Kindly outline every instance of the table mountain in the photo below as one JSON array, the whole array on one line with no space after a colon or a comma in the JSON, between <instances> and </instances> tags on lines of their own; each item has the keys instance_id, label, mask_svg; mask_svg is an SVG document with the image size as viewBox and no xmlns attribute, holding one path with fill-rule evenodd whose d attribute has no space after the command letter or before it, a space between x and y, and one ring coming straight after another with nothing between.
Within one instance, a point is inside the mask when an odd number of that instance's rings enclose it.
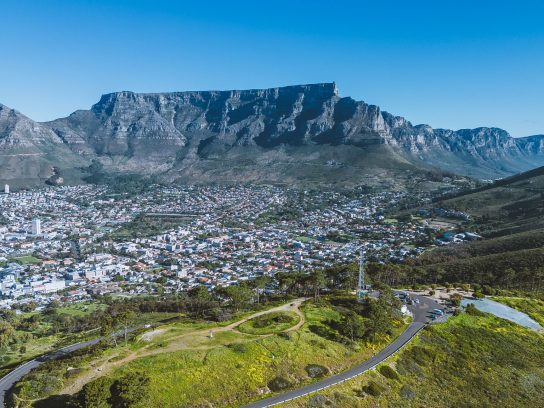
<instances>
[{"instance_id":1,"label":"table mountain","mask_svg":"<svg viewBox=\"0 0 544 408\"><path fill-rule=\"evenodd\" d=\"M434 129L426 125L413 125L402 117L392 115L373 105L347 97L341 97L334 82L256 90L232 91L199 91L147 94L139 94L125 91L105 95L89 110L76 111L68 117L37 125L57 143L69 147L74 156L87 159L97 157L111 170L158 173L167 180L186 182L235 182L246 181L334 183L348 180L359 183L366 178L385 179L416 169L434 167L460 174L484 178L495 178L508 175L544 164L544 135L513 139L506 131L495 128L483 128L458 130ZM25 134L21 138L38 137ZM0 139L4 136L0 126Z\"/></svg>"}]
</instances>

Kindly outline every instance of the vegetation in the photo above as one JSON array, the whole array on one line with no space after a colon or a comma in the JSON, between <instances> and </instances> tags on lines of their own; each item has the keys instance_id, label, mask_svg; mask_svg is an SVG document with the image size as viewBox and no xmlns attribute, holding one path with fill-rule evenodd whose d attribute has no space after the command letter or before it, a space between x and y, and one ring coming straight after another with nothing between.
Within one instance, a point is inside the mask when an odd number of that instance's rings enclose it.
<instances>
[{"instance_id":1,"label":"vegetation","mask_svg":"<svg viewBox=\"0 0 544 408\"><path fill-rule=\"evenodd\" d=\"M372 371L346 382L321 391L316 395L300 398L280 406L287 408L305 408L309 406L332 406L340 408L385 407L419 407L424 406L441 407L498 406L515 408L519 407L540 406L544 396L544 336L502 319L481 312L476 316L464 312L451 318L445 323L429 326L417 338L386 365L381 366L376 372ZM324 405L311 405L320 400Z\"/></svg>"},{"instance_id":2,"label":"vegetation","mask_svg":"<svg viewBox=\"0 0 544 408\"><path fill-rule=\"evenodd\" d=\"M12 258L10 258L9 261L18 263L22 265L35 264L40 264L42 260L36 257L29 255L25 256L18 257Z\"/></svg>"},{"instance_id":3,"label":"vegetation","mask_svg":"<svg viewBox=\"0 0 544 408\"><path fill-rule=\"evenodd\" d=\"M283 332L298 323L300 320L299 316L293 312L272 312L252 319L244 323L236 328L241 332L256 335L263 335Z\"/></svg>"},{"instance_id":4,"label":"vegetation","mask_svg":"<svg viewBox=\"0 0 544 408\"><path fill-rule=\"evenodd\" d=\"M105 384L111 384L111 396L84 388L73 398L79 401L89 398L87 394L98 395L108 401L113 401L113 386L120 378L144 371L149 377L149 394L141 399L148 406L170 406L206 404L236 406L258 397L258 389L280 390L312 381L329 373L345 369L367 358L386 343L403 328L402 320L389 320L389 326L373 334L372 311L379 304L390 304L384 301L375 301L360 305L353 296L323 296L303 306L306 323L301 329L291 332L281 331L298 323L299 316L291 312L278 312L268 313L248 321L241 326L251 327L258 336L235 330L220 331L209 337L206 330L218 324L186 320L163 326L156 337L142 343L137 333L129 334L128 341L117 346L105 343L41 367L18 384L16 391L18 399L27 400L58 393L76 378L85 374L92 361L117 361L133 353L142 353L141 357L123 364L109 375ZM366 328L359 338L352 340L343 335L343 317L354 309ZM214 302L212 294L192 293L192 297L202 296L202 302ZM171 301L159 303L161 307L190 304L193 300L187 299L188 304ZM155 305L149 301L136 302L139 308ZM223 300L228 308L234 308L232 300ZM52 397L48 399L61 407L59 400Z\"/></svg>"},{"instance_id":5,"label":"vegetation","mask_svg":"<svg viewBox=\"0 0 544 408\"><path fill-rule=\"evenodd\" d=\"M110 172L108 172L100 161L95 159L84 171L88 174L82 178L85 181L92 184L101 184L108 185L109 190L115 194L119 194L134 195L139 194L147 190L151 184L157 184L158 180L156 176L146 176L135 173L121 173L117 174Z\"/></svg>"},{"instance_id":6,"label":"vegetation","mask_svg":"<svg viewBox=\"0 0 544 408\"><path fill-rule=\"evenodd\" d=\"M528 172L501 180L476 190L470 191L448 199L439 201L436 206L451 208L469 212L475 216L475 224L480 232L484 233L488 237L496 237L526 231L544 228L544 166Z\"/></svg>"},{"instance_id":7,"label":"vegetation","mask_svg":"<svg viewBox=\"0 0 544 408\"><path fill-rule=\"evenodd\" d=\"M139 214L136 218L129 222L124 224L116 230L110 234L110 238L117 241L123 241L138 238L154 236L188 223L189 219L182 217L154 217L143 214Z\"/></svg>"}]
</instances>

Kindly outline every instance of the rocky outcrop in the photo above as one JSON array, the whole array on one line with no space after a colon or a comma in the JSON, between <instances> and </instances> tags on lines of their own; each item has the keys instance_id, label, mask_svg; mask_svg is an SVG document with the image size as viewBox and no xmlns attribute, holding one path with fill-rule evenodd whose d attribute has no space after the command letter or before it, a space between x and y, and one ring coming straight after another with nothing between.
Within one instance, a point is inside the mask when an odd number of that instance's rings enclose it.
<instances>
[{"instance_id":1,"label":"rocky outcrop","mask_svg":"<svg viewBox=\"0 0 544 408\"><path fill-rule=\"evenodd\" d=\"M25 150L29 153L33 151L39 152L41 146L55 144L61 144L62 140L58 136L50 127L38 123L32 120L15 110L0 104L0 150L9 151L14 149Z\"/></svg>"}]
</instances>

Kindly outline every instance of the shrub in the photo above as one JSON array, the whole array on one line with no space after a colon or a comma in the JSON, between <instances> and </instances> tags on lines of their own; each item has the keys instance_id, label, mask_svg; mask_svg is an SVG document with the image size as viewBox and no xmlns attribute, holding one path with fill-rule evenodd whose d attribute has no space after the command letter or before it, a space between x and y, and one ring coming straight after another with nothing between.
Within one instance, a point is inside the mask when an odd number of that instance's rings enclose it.
<instances>
[{"instance_id":1,"label":"shrub","mask_svg":"<svg viewBox=\"0 0 544 408\"><path fill-rule=\"evenodd\" d=\"M309 377L314 378L320 377L326 375L329 371L327 367L321 365L315 364L310 364L305 367L305 369Z\"/></svg>"},{"instance_id":2,"label":"shrub","mask_svg":"<svg viewBox=\"0 0 544 408\"><path fill-rule=\"evenodd\" d=\"M467 305L465 310L467 314L474 316L484 316L485 314L485 313L477 309L475 305L472 303L467 304Z\"/></svg>"},{"instance_id":3,"label":"shrub","mask_svg":"<svg viewBox=\"0 0 544 408\"><path fill-rule=\"evenodd\" d=\"M485 295L481 292L477 291L473 293L473 297L477 299L481 299L485 297Z\"/></svg>"},{"instance_id":4,"label":"shrub","mask_svg":"<svg viewBox=\"0 0 544 408\"><path fill-rule=\"evenodd\" d=\"M101 377L84 385L82 389L78 393L75 398L75 406L83 408L105 408L110 407L109 401L111 397L110 388L112 384L112 380L107 377Z\"/></svg>"},{"instance_id":5,"label":"shrub","mask_svg":"<svg viewBox=\"0 0 544 408\"><path fill-rule=\"evenodd\" d=\"M403 385L400 390L399 392L401 397L410 399L415 397L416 395L415 391L410 387L406 385Z\"/></svg>"},{"instance_id":6,"label":"shrub","mask_svg":"<svg viewBox=\"0 0 544 408\"><path fill-rule=\"evenodd\" d=\"M278 336L286 340L291 340L292 336L292 333L290 332L282 332L278 333Z\"/></svg>"},{"instance_id":7,"label":"shrub","mask_svg":"<svg viewBox=\"0 0 544 408\"><path fill-rule=\"evenodd\" d=\"M461 303L462 297L460 294L456 293L455 293L451 295L450 294L450 299L449 299L453 306L458 307L459 307Z\"/></svg>"},{"instance_id":8,"label":"shrub","mask_svg":"<svg viewBox=\"0 0 544 408\"><path fill-rule=\"evenodd\" d=\"M143 372L138 371L136 372L129 372L119 379L115 381L111 387L112 403L113 406L121 408L129 408L135 406L143 400L147 399L149 392L150 378Z\"/></svg>"},{"instance_id":9,"label":"shrub","mask_svg":"<svg viewBox=\"0 0 544 408\"><path fill-rule=\"evenodd\" d=\"M234 351L238 353L245 353L247 350L247 348L245 344L237 343L227 346L230 348Z\"/></svg>"},{"instance_id":10,"label":"shrub","mask_svg":"<svg viewBox=\"0 0 544 408\"><path fill-rule=\"evenodd\" d=\"M271 380L268 384L269 389L274 392L277 392L288 388L291 387L291 382L287 379L283 377L279 376Z\"/></svg>"},{"instance_id":11,"label":"shrub","mask_svg":"<svg viewBox=\"0 0 544 408\"><path fill-rule=\"evenodd\" d=\"M363 391L367 394L376 397L380 396L386 389L375 381L370 381L367 385L363 387Z\"/></svg>"},{"instance_id":12,"label":"shrub","mask_svg":"<svg viewBox=\"0 0 544 408\"><path fill-rule=\"evenodd\" d=\"M331 401L326 397L318 394L310 398L308 402L308 407L313 408L320 408L325 407L331 405Z\"/></svg>"},{"instance_id":13,"label":"shrub","mask_svg":"<svg viewBox=\"0 0 544 408\"><path fill-rule=\"evenodd\" d=\"M379 369L380 374L389 379L396 380L400 380L400 378L397 372L391 367L387 365L382 365Z\"/></svg>"},{"instance_id":14,"label":"shrub","mask_svg":"<svg viewBox=\"0 0 544 408\"><path fill-rule=\"evenodd\" d=\"M409 355L418 365L425 366L433 360L436 353L429 349L419 346L414 346L405 354Z\"/></svg>"}]
</instances>

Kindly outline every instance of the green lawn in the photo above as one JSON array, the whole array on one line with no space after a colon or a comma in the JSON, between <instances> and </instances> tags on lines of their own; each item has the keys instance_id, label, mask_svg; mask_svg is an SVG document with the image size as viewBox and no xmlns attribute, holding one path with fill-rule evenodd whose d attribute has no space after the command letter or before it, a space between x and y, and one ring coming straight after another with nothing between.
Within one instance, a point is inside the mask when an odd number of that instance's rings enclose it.
<instances>
[{"instance_id":1,"label":"green lawn","mask_svg":"<svg viewBox=\"0 0 544 408\"><path fill-rule=\"evenodd\" d=\"M94 313L100 310L104 310L107 308L107 304L94 303L73 303L75 304L66 305L58 308L57 313L61 314L65 314L75 316L83 316Z\"/></svg>"},{"instance_id":2,"label":"green lawn","mask_svg":"<svg viewBox=\"0 0 544 408\"><path fill-rule=\"evenodd\" d=\"M10 261L18 263L23 265L32 264L37 264L41 262L42 260L33 256L29 255L25 256L10 258Z\"/></svg>"}]
</instances>

